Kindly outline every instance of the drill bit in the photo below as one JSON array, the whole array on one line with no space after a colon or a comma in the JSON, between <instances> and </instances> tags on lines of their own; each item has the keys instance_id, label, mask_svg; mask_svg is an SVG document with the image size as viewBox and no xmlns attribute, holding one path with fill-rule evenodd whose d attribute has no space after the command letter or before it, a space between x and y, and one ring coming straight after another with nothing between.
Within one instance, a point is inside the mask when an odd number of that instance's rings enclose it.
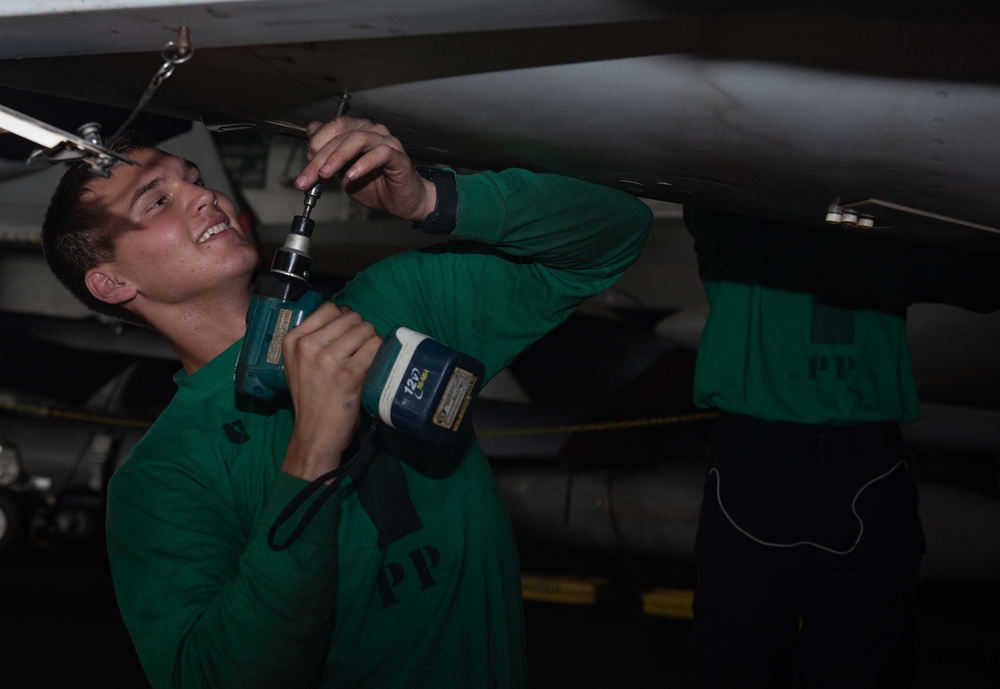
<instances>
[{"instance_id":1,"label":"drill bit","mask_svg":"<svg viewBox=\"0 0 1000 689\"><path fill-rule=\"evenodd\" d=\"M310 214L321 194L322 188L321 182L318 182L305 192L303 216L305 218L309 218Z\"/></svg>"}]
</instances>

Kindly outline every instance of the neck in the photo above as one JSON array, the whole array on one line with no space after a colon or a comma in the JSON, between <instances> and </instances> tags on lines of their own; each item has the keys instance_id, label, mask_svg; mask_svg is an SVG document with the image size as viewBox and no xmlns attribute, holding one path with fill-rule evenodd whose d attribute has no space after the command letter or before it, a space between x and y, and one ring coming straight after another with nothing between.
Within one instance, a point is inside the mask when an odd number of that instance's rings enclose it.
<instances>
[{"instance_id":1,"label":"neck","mask_svg":"<svg viewBox=\"0 0 1000 689\"><path fill-rule=\"evenodd\" d=\"M209 303L200 306L188 303L179 308L160 308L156 319L150 319L151 325L163 335L178 356L186 373L190 375L205 365L228 348L245 334L245 320L250 301L250 292L246 292L228 299L220 299L216 294Z\"/></svg>"}]
</instances>

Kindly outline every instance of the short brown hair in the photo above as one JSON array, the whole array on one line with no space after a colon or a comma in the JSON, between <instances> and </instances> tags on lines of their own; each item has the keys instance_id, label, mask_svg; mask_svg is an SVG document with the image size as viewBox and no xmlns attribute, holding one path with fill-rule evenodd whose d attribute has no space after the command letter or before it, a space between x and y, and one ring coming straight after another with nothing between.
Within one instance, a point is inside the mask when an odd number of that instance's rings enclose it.
<instances>
[{"instance_id":1,"label":"short brown hair","mask_svg":"<svg viewBox=\"0 0 1000 689\"><path fill-rule=\"evenodd\" d=\"M120 305L107 303L92 296L85 283L86 272L97 266L113 260L115 256L114 236L108 231L108 213L103 206L88 198L91 182L97 177L85 161L72 164L61 179L51 198L42 226L41 239L44 255L51 271L76 298L92 311L138 325L149 326L144 320ZM147 148L155 148L155 142L140 132L130 129L106 144L111 151L125 155Z\"/></svg>"}]
</instances>

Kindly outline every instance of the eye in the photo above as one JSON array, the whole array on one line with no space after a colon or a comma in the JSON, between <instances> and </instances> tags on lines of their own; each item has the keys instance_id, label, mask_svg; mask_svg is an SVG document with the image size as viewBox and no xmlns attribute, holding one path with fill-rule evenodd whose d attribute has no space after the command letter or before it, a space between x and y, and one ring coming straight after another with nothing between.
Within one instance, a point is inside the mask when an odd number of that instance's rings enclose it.
<instances>
[{"instance_id":1,"label":"eye","mask_svg":"<svg viewBox=\"0 0 1000 689\"><path fill-rule=\"evenodd\" d=\"M150 210L156 208L164 204L168 201L168 196L161 196L154 201L150 206Z\"/></svg>"}]
</instances>

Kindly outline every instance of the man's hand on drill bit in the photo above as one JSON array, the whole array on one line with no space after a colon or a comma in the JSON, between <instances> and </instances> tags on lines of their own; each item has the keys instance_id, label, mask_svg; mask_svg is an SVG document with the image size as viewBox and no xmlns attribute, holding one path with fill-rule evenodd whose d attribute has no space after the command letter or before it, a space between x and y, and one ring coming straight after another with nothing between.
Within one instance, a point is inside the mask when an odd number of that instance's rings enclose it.
<instances>
[{"instance_id":1,"label":"man's hand on drill bit","mask_svg":"<svg viewBox=\"0 0 1000 689\"><path fill-rule=\"evenodd\" d=\"M308 153L309 161L296 180L296 186L304 191L321 179L338 178L343 189L356 201L369 208L385 211L405 220L424 220L433 210L436 203L436 190L433 184L418 174L401 144L385 127L364 119L341 117L326 123L313 122L308 125L307 132L310 136Z\"/></svg>"}]
</instances>

